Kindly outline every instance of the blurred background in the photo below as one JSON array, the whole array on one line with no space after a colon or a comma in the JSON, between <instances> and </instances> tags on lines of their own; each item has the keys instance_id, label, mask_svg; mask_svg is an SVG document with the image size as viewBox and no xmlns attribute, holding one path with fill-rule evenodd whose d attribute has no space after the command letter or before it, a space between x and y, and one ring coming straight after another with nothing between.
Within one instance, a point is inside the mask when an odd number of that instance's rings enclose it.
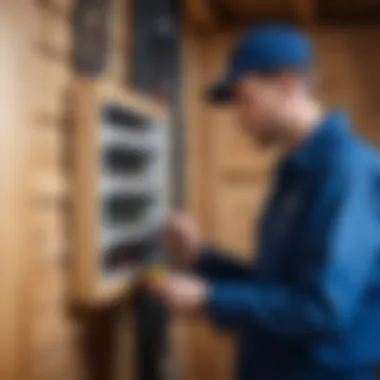
<instances>
[{"instance_id":1,"label":"blurred background","mask_svg":"<svg viewBox=\"0 0 380 380\"><path fill-rule=\"evenodd\" d=\"M165 263L165 253L142 258L156 243L145 244L145 235L135 245L104 248L99 238L118 231L117 221L136 213L137 200L120 190L122 197L110 205L110 224L100 205L105 200L96 192L104 178L127 180L118 170L139 166L151 141L157 144L153 162L163 162L160 167L151 166L154 187L149 181L147 197L138 200L142 205L157 196L158 218L162 220L162 209L185 208L196 218L206 238L247 258L252 254L251 232L258 220L266 195L275 154L255 150L237 131L231 110L210 107L204 100L204 88L222 72L232 42L245 27L261 23L279 21L301 26L312 36L319 51L320 92L327 106L348 108L360 134L376 145L380 144L380 109L377 104L380 97L380 1L374 0L1 0L0 5L0 302L0 380L65 380L135 380L144 378L140 368L153 369L144 379L229 380L234 347L233 337L219 336L201 318L187 322L171 320L150 298L137 298L129 291L135 278L131 273L151 262ZM142 145L131 149L131 154L114 157L109 170L104 169L102 148L107 139L128 139L128 132L107 133L110 124L129 126L154 125L141 139ZM147 189L137 187L135 192L140 195ZM132 260L128 255L132 249L136 254Z\"/></svg>"}]
</instances>

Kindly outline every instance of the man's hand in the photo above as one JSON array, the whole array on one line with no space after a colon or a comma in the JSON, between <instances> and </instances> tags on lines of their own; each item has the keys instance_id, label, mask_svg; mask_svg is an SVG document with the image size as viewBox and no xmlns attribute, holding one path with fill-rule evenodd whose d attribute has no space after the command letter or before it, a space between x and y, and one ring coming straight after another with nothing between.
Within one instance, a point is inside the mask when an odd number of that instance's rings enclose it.
<instances>
[{"instance_id":1,"label":"man's hand","mask_svg":"<svg viewBox=\"0 0 380 380\"><path fill-rule=\"evenodd\" d=\"M191 315L202 311L204 305L208 295L208 285L203 281L195 277L173 274L167 274L160 282L156 284L152 290L164 303L170 309L175 313L189 315Z\"/></svg>"},{"instance_id":2,"label":"man's hand","mask_svg":"<svg viewBox=\"0 0 380 380\"><path fill-rule=\"evenodd\" d=\"M164 238L165 243L165 247L170 255L181 265L188 267L192 265L196 260L201 248L202 243L199 231L193 219L189 215L182 213L177 213L170 215L166 222Z\"/></svg>"}]
</instances>

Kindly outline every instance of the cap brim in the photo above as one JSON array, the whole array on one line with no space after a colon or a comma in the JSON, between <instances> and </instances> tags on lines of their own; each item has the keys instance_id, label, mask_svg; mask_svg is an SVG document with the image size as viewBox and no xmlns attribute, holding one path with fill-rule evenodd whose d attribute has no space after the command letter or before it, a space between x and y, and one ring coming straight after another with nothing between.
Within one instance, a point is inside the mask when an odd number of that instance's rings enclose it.
<instances>
[{"instance_id":1,"label":"cap brim","mask_svg":"<svg viewBox=\"0 0 380 380\"><path fill-rule=\"evenodd\" d=\"M231 80L222 80L210 86L206 91L206 100L211 103L217 105L227 104L232 102L235 82Z\"/></svg>"}]
</instances>

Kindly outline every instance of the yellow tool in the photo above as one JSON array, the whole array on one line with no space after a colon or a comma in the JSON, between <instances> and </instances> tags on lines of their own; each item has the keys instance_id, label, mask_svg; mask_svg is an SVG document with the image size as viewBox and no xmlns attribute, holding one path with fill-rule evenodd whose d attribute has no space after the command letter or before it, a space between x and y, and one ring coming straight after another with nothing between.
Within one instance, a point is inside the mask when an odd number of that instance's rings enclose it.
<instances>
[{"instance_id":1,"label":"yellow tool","mask_svg":"<svg viewBox=\"0 0 380 380\"><path fill-rule=\"evenodd\" d=\"M142 274L142 284L148 287L149 288L153 288L157 286L164 281L167 275L167 269L163 267L155 266L156 267L151 267L146 269Z\"/></svg>"}]
</instances>

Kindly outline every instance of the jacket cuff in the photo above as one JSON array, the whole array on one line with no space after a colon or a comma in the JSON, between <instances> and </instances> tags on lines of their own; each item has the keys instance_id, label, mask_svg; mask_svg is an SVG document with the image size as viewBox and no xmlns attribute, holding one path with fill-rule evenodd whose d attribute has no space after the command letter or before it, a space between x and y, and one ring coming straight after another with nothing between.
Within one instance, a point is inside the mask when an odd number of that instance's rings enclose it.
<instances>
[{"instance_id":1,"label":"jacket cuff","mask_svg":"<svg viewBox=\"0 0 380 380\"><path fill-rule=\"evenodd\" d=\"M218 256L218 255L214 249L210 246L206 246L202 247L197 256L196 260L193 264L192 268L195 273L201 275L207 275L209 272L213 270L215 260Z\"/></svg>"},{"instance_id":2,"label":"jacket cuff","mask_svg":"<svg viewBox=\"0 0 380 380\"><path fill-rule=\"evenodd\" d=\"M205 311L210 320L214 325L223 330L237 329L239 325L239 321L243 315L243 307L234 295L235 291L228 285L214 283L210 285L210 289L205 304Z\"/></svg>"}]
</instances>

